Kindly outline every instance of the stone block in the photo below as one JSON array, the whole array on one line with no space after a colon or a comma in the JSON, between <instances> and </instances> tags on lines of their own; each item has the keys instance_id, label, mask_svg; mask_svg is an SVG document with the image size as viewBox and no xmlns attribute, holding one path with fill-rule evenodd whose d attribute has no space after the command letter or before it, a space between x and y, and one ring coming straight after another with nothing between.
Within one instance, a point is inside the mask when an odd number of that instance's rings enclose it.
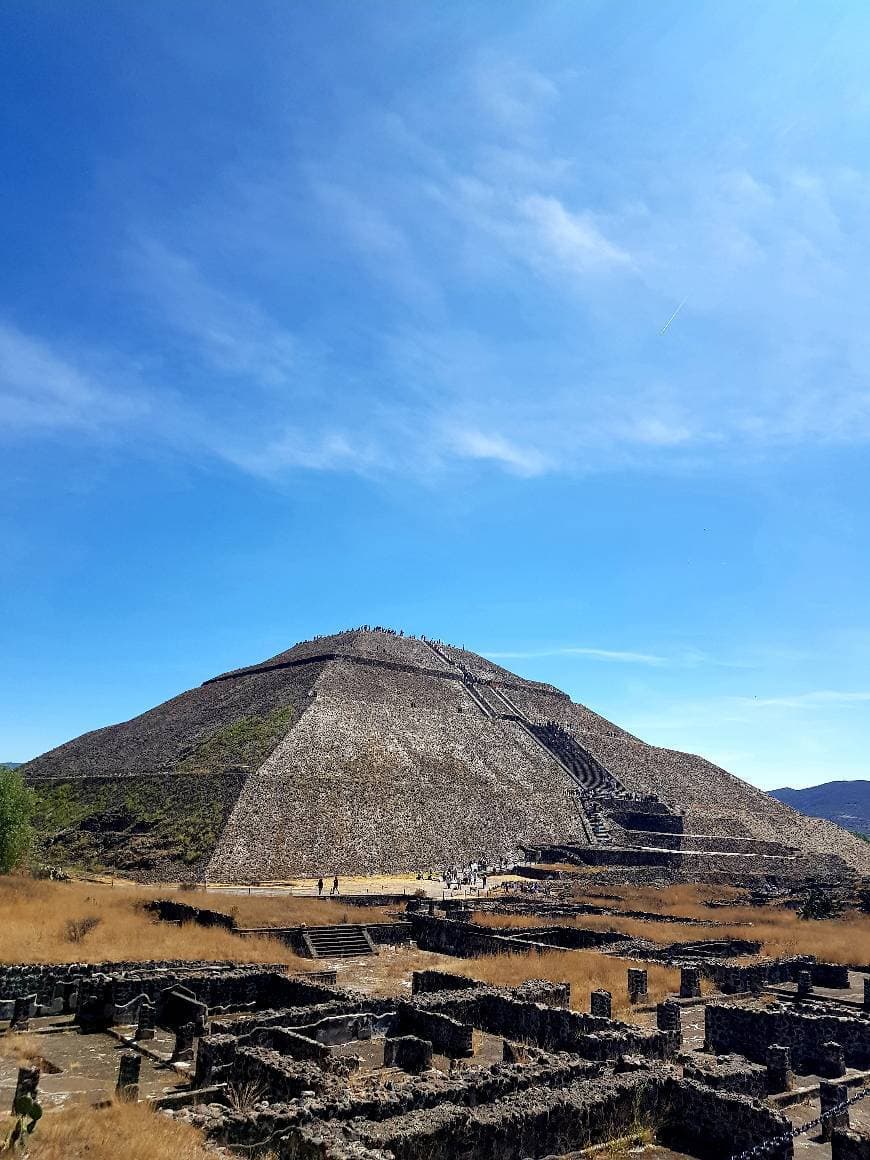
<instances>
[{"instance_id":1,"label":"stone block","mask_svg":"<svg viewBox=\"0 0 870 1160\"><path fill-rule=\"evenodd\" d=\"M433 1046L431 1042L414 1036L399 1036L399 1037L385 1039L384 1054L384 1067L396 1067L412 1074L418 1074L432 1067Z\"/></svg>"},{"instance_id":2,"label":"stone block","mask_svg":"<svg viewBox=\"0 0 870 1160\"><path fill-rule=\"evenodd\" d=\"M793 1076L791 1060L791 1049L787 1046L776 1044L770 1044L767 1049L767 1058L766 1063L768 1092L773 1094L790 1090L793 1084Z\"/></svg>"},{"instance_id":3,"label":"stone block","mask_svg":"<svg viewBox=\"0 0 870 1160\"><path fill-rule=\"evenodd\" d=\"M701 972L699 968L695 967L684 967L681 969L680 986L680 991L679 993L681 998L696 998L701 996Z\"/></svg>"},{"instance_id":4,"label":"stone block","mask_svg":"<svg viewBox=\"0 0 870 1160\"><path fill-rule=\"evenodd\" d=\"M646 969L638 968L628 968L627 975L627 985L629 1002L635 1004L639 1002L647 996L648 992L648 974Z\"/></svg>"},{"instance_id":5,"label":"stone block","mask_svg":"<svg viewBox=\"0 0 870 1160\"><path fill-rule=\"evenodd\" d=\"M601 989L591 991L590 1002L590 1013L594 1016L612 1019L612 996L611 992Z\"/></svg>"},{"instance_id":6,"label":"stone block","mask_svg":"<svg viewBox=\"0 0 870 1160\"><path fill-rule=\"evenodd\" d=\"M844 1075L846 1070L845 1055L843 1047L840 1043L833 1041L827 1041L821 1045L819 1065L819 1074L829 1079L836 1079Z\"/></svg>"},{"instance_id":7,"label":"stone block","mask_svg":"<svg viewBox=\"0 0 870 1160\"><path fill-rule=\"evenodd\" d=\"M850 1124L849 1111L848 1107L842 1107L848 1099L848 1090L845 1084L822 1080L820 1084L820 1099L822 1120L821 1137L823 1141L831 1141L834 1128L849 1128Z\"/></svg>"},{"instance_id":8,"label":"stone block","mask_svg":"<svg viewBox=\"0 0 870 1160\"><path fill-rule=\"evenodd\" d=\"M137 1102L139 1095L139 1080L142 1058L137 1051L125 1051L121 1053L116 1084L116 1094L120 1099L130 1102Z\"/></svg>"}]
</instances>

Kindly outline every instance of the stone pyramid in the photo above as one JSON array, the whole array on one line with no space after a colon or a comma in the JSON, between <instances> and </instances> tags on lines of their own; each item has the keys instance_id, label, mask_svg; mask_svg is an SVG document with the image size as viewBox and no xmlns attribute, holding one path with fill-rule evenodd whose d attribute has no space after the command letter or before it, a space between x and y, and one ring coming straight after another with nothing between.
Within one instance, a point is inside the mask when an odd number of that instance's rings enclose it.
<instances>
[{"instance_id":1,"label":"stone pyramid","mask_svg":"<svg viewBox=\"0 0 870 1160\"><path fill-rule=\"evenodd\" d=\"M834 824L804 817L700 757L648 745L546 684L528 681L466 650L388 630L364 628L309 640L259 664L225 673L129 721L88 733L35 759L22 769L39 800L38 818L47 860L106 866L144 878L206 877L213 882L279 881L303 875L408 871L529 852L533 856L617 864L674 865L674 858L710 871L779 871L804 856L834 856L855 869L870 870L870 847Z\"/></svg>"}]
</instances>

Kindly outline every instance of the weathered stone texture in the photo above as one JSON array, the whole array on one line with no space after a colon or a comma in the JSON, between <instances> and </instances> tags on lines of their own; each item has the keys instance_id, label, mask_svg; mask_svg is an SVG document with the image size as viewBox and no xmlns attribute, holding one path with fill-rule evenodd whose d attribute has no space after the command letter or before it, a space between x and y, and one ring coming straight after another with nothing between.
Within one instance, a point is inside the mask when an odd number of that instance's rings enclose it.
<instances>
[{"instance_id":1,"label":"weathered stone texture","mask_svg":"<svg viewBox=\"0 0 870 1160\"><path fill-rule=\"evenodd\" d=\"M548 685L524 680L470 652L381 631L357 630L305 642L265 662L220 676L126 723L89 733L25 765L24 775L47 796L44 808L65 843L81 839L80 852L152 877L207 873L213 879L247 881L301 874L397 871L514 854L523 843L591 842L590 804L580 805L576 782L539 740L547 731L576 747L596 777L636 795L658 795L662 802L622 810L633 830L621 830L627 843L654 826L683 848L657 855L693 872L788 873L794 861L782 845L820 856L837 855L853 866L870 872L870 847L829 822L806 818L699 757L647 745ZM185 783L198 811L193 825L178 827L176 813L185 809ZM711 854L703 835L729 835L734 842ZM149 779L175 804L162 815ZM56 817L62 804L70 816Z\"/></svg>"}]
</instances>

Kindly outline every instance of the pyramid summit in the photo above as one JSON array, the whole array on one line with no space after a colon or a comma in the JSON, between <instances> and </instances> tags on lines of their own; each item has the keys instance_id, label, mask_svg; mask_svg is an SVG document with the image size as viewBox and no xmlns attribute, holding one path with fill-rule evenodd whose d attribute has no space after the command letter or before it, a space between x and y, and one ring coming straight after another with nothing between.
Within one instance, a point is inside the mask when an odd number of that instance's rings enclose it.
<instances>
[{"instance_id":1,"label":"pyramid summit","mask_svg":"<svg viewBox=\"0 0 870 1160\"><path fill-rule=\"evenodd\" d=\"M534 857L594 864L681 867L697 874L781 872L826 857L860 870L870 870L870 846L829 822L804 817L701 757L648 745L548 684L526 680L466 649L381 628L364 627L302 642L270 659L221 674L127 722L85 734L27 763L22 771L38 796L38 822L49 858L110 867L145 878L197 877L232 882L282 880L299 874L400 872L483 858L515 857L520 849Z\"/></svg>"}]
</instances>

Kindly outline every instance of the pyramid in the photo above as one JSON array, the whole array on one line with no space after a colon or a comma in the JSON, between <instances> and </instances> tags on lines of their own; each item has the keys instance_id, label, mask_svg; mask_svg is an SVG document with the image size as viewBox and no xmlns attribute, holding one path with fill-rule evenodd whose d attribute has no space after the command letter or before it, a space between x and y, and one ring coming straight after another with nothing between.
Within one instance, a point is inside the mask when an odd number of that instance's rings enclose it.
<instances>
[{"instance_id":1,"label":"pyramid","mask_svg":"<svg viewBox=\"0 0 870 1160\"><path fill-rule=\"evenodd\" d=\"M278 881L323 873L362 874L434 869L479 858L528 856L619 864L665 864L677 857L721 870L780 870L791 860L831 858L860 871L870 871L870 846L829 822L804 817L701 757L648 745L546 683L528 681L464 649L383 629L363 628L308 640L262 663L224 673L129 721L87 733L29 762L22 771L38 797L37 821L47 860L116 869L143 878L207 877L212 882Z\"/></svg>"}]
</instances>

